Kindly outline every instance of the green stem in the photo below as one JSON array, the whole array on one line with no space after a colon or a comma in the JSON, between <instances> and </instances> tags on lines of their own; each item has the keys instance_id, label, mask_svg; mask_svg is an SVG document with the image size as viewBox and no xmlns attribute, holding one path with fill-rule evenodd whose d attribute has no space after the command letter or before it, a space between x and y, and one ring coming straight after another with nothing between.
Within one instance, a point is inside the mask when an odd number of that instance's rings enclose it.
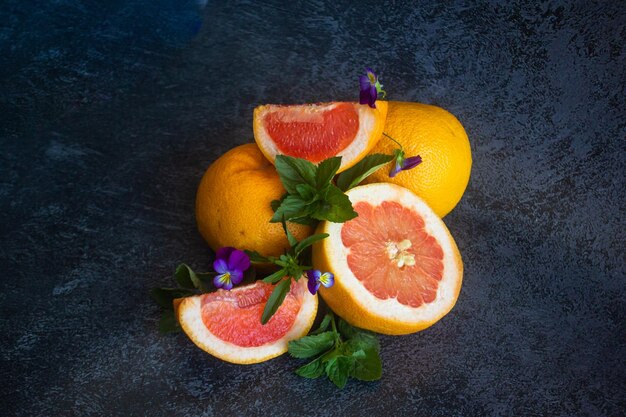
<instances>
[{"instance_id":1,"label":"green stem","mask_svg":"<svg viewBox=\"0 0 626 417\"><path fill-rule=\"evenodd\" d=\"M331 310L329 313L331 317L331 324L335 338L335 344L338 345L339 345L340 341L340 336L336 328L335 317Z\"/></svg>"},{"instance_id":2,"label":"green stem","mask_svg":"<svg viewBox=\"0 0 626 417\"><path fill-rule=\"evenodd\" d=\"M399 146L401 151L403 151L403 146L396 140L389 135L384 132L383 133L384 137L385 136L394 142Z\"/></svg>"}]
</instances>

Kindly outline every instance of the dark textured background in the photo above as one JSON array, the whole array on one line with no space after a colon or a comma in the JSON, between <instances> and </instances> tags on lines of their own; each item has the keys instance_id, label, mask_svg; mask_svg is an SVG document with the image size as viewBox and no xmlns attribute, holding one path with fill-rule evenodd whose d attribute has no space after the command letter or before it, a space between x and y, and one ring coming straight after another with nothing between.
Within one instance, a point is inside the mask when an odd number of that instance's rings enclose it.
<instances>
[{"instance_id":1,"label":"dark textured background","mask_svg":"<svg viewBox=\"0 0 626 417\"><path fill-rule=\"evenodd\" d=\"M625 252L626 163L625 70L626 7L622 1L524 3L479 1L470 6L436 3L319 1L291 2L141 0L96 2L60 0L33 2L5 2L0 9L0 331L0 415L17 416L423 415L428 416L619 416L626 408ZM251 116L256 104L357 99L357 77L367 65L381 72L390 99L432 103L450 110L465 126L471 141L474 163L468 189L460 204L445 220L457 242L465 263L465 282L455 310L430 329L412 336L382 338L383 378L374 384L352 381L341 392L326 380L305 381L292 372L301 363L286 356L254 366L227 365L202 352L182 335L162 337L156 331L159 310L148 297L149 288L168 284L175 265L182 261L204 269L208 250L196 231L193 210L195 189L205 168L218 156L235 145L252 141Z\"/></svg>"}]
</instances>

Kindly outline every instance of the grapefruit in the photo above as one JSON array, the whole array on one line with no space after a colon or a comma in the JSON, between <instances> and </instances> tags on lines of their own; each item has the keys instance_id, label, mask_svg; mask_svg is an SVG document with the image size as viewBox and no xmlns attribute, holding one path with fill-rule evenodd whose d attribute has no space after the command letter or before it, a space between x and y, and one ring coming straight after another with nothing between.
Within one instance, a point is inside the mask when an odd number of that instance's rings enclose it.
<instances>
[{"instance_id":1,"label":"grapefruit","mask_svg":"<svg viewBox=\"0 0 626 417\"><path fill-rule=\"evenodd\" d=\"M308 292L306 278L302 278L297 282L293 281L290 290L279 309L265 325L261 325L261 315L274 286L260 281L228 291L219 289L215 292L185 298L174 303L178 319L183 330L198 347L218 358L235 364L249 364L258 363L278 356L288 351L288 342L306 335L313 324L317 311L318 299Z\"/></svg>"},{"instance_id":2,"label":"grapefruit","mask_svg":"<svg viewBox=\"0 0 626 417\"><path fill-rule=\"evenodd\" d=\"M278 154L306 159L315 164L334 156L342 156L342 163L338 172L348 169L364 157L381 138L387 112L387 101L378 101L375 109L368 106L350 102L340 102L294 105L261 105L254 110L253 127L255 140L264 155L273 162Z\"/></svg>"},{"instance_id":3,"label":"grapefruit","mask_svg":"<svg viewBox=\"0 0 626 417\"><path fill-rule=\"evenodd\" d=\"M274 214L270 201L280 199L286 192L274 167L263 155L255 144L246 144L233 148L210 165L203 177L198 188L196 198L196 217L198 229L211 248L216 251L222 247L234 247L241 250L246 249L256 251L265 256L279 256L290 246L281 225L277 223L268 223ZM312 228L298 224L289 223L289 230L299 241L311 234Z\"/></svg>"},{"instance_id":4,"label":"grapefruit","mask_svg":"<svg viewBox=\"0 0 626 417\"><path fill-rule=\"evenodd\" d=\"M460 292L463 272L462 260L455 242L441 219L423 200L407 189L390 183L378 183L356 187L346 192L359 216L344 223L321 222L318 233L328 233L329 237L313 245L313 264L316 269L333 272L335 276L335 285L329 288L320 288L319 293L333 311L355 326L386 334L407 334L427 328L436 322L452 309Z\"/></svg>"},{"instance_id":5,"label":"grapefruit","mask_svg":"<svg viewBox=\"0 0 626 417\"><path fill-rule=\"evenodd\" d=\"M390 167L378 170L365 180L366 183L377 182L389 182L406 187L425 200L432 209L441 217L449 213L461 199L469 180L472 162L469 139L463 127L454 115L439 107L425 104L389 101L384 132L403 145L406 156L422 156L422 163L414 169L403 171L393 178L389 178ZM390 140L383 138L370 152L392 154L397 145Z\"/></svg>"}]
</instances>

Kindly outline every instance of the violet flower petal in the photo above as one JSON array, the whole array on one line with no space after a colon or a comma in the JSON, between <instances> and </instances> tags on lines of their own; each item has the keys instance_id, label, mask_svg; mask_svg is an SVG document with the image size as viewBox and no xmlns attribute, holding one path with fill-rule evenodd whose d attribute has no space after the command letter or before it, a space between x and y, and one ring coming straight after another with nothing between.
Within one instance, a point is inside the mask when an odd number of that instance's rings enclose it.
<instances>
[{"instance_id":1,"label":"violet flower petal","mask_svg":"<svg viewBox=\"0 0 626 417\"><path fill-rule=\"evenodd\" d=\"M234 270L231 272L230 279L233 284L239 284L243 279L244 275L242 271L240 270Z\"/></svg>"},{"instance_id":2,"label":"violet flower petal","mask_svg":"<svg viewBox=\"0 0 626 417\"><path fill-rule=\"evenodd\" d=\"M250 261L248 255L244 252L240 250L233 250L228 259L228 264L229 270L233 271L236 270L243 271L247 270L250 266Z\"/></svg>"},{"instance_id":3,"label":"violet flower petal","mask_svg":"<svg viewBox=\"0 0 626 417\"><path fill-rule=\"evenodd\" d=\"M321 275L321 271L317 270L309 270L307 271L306 272L307 278L310 280L317 281L315 282L319 281L319 279Z\"/></svg>"},{"instance_id":4,"label":"violet flower petal","mask_svg":"<svg viewBox=\"0 0 626 417\"><path fill-rule=\"evenodd\" d=\"M216 253L216 259L221 259L228 260L228 259L232 252L236 250L234 247L223 247L219 249L218 249Z\"/></svg>"},{"instance_id":5,"label":"violet flower petal","mask_svg":"<svg viewBox=\"0 0 626 417\"><path fill-rule=\"evenodd\" d=\"M334 284L334 276L331 272L326 272L320 276L319 282L325 287L328 288L333 286Z\"/></svg>"},{"instance_id":6,"label":"violet flower petal","mask_svg":"<svg viewBox=\"0 0 626 417\"><path fill-rule=\"evenodd\" d=\"M360 92L359 103L362 104L368 104L369 102L369 92L366 90L361 90Z\"/></svg>"},{"instance_id":7,"label":"violet flower petal","mask_svg":"<svg viewBox=\"0 0 626 417\"><path fill-rule=\"evenodd\" d=\"M223 273L225 274L221 274L214 277L213 282L214 286L218 288L222 288L224 285L229 279L227 276L227 273Z\"/></svg>"},{"instance_id":8,"label":"violet flower petal","mask_svg":"<svg viewBox=\"0 0 626 417\"><path fill-rule=\"evenodd\" d=\"M418 155L419 156L410 157L405 159L402 164L402 170L408 170L413 168L418 165L422 162L422 158Z\"/></svg>"},{"instance_id":9,"label":"violet flower petal","mask_svg":"<svg viewBox=\"0 0 626 417\"><path fill-rule=\"evenodd\" d=\"M309 277L307 284L309 292L313 295L315 295L321 285L320 282L314 279L310 279Z\"/></svg>"},{"instance_id":10,"label":"violet flower petal","mask_svg":"<svg viewBox=\"0 0 626 417\"><path fill-rule=\"evenodd\" d=\"M213 262L213 269L220 274L223 274L228 272L228 268L227 261L223 259L219 258Z\"/></svg>"},{"instance_id":11,"label":"violet flower petal","mask_svg":"<svg viewBox=\"0 0 626 417\"><path fill-rule=\"evenodd\" d=\"M361 92L369 90L371 84L368 76L366 75L361 75L363 76L359 76L359 78L360 88ZM362 103L360 104L364 104L366 103Z\"/></svg>"},{"instance_id":12,"label":"violet flower petal","mask_svg":"<svg viewBox=\"0 0 626 417\"><path fill-rule=\"evenodd\" d=\"M394 166L391 170L389 174L389 177L392 178L396 176L402 169L402 168L397 159Z\"/></svg>"},{"instance_id":13,"label":"violet flower petal","mask_svg":"<svg viewBox=\"0 0 626 417\"><path fill-rule=\"evenodd\" d=\"M375 103L378 97L378 93L376 87L373 85L372 85L369 90L369 101L368 105L372 108L376 108L376 107Z\"/></svg>"}]
</instances>

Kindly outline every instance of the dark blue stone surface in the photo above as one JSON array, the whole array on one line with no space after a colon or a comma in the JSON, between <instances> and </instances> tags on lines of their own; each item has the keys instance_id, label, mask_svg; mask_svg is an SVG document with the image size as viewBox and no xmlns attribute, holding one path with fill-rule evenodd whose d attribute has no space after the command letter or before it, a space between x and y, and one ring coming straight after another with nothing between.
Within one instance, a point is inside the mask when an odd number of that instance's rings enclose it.
<instances>
[{"instance_id":1,"label":"dark blue stone surface","mask_svg":"<svg viewBox=\"0 0 626 417\"><path fill-rule=\"evenodd\" d=\"M626 8L623 2L470 2L228 1L60 1L6 2L0 8L0 347L0 414L10 416L222 416L227 415L620 416L626 412L626 167L625 66ZM194 227L194 192L206 167L222 153L236 145L252 141L252 109L259 104L357 99L357 77L367 65L380 71L390 99L417 101L443 106L458 117L470 136L474 162L469 187L460 204L445 220L457 242L465 263L464 285L456 308L436 325L414 336L382 337L383 378L374 384L352 381L340 392L328 380L302 380L292 372L301 362L286 356L255 366L228 365L204 353L182 335L161 337L156 330L159 311L147 294L151 287L169 285L174 266L183 261L204 269L208 250Z\"/></svg>"}]
</instances>

